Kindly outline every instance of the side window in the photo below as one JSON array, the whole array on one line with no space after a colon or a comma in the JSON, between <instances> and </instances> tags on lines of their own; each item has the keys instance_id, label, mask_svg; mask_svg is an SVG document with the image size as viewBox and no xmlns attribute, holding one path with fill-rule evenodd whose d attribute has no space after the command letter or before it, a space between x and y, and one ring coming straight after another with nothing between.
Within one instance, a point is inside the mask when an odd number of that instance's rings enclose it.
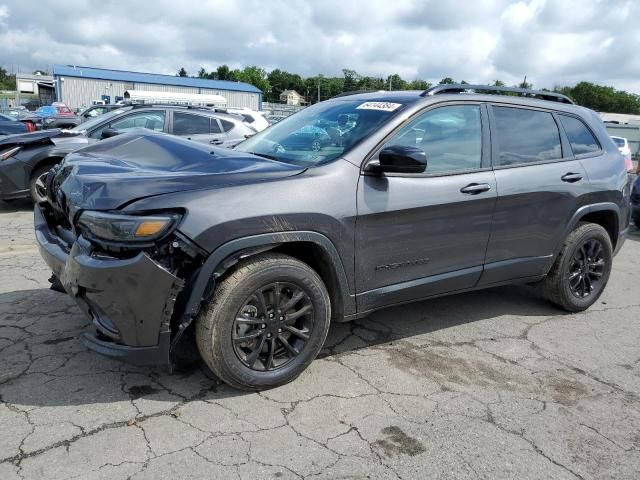
<instances>
[{"instance_id":1,"label":"side window","mask_svg":"<svg viewBox=\"0 0 640 480\"><path fill-rule=\"evenodd\" d=\"M211 133L215 133L215 134L219 133L223 133L222 132L218 119L214 118L211 118Z\"/></svg>"},{"instance_id":2,"label":"side window","mask_svg":"<svg viewBox=\"0 0 640 480\"><path fill-rule=\"evenodd\" d=\"M580 120L574 117L563 115L559 115L562 124L574 154L577 155L591 153L600 151L601 149L600 145L586 125Z\"/></svg>"},{"instance_id":3,"label":"side window","mask_svg":"<svg viewBox=\"0 0 640 480\"><path fill-rule=\"evenodd\" d=\"M165 120L165 111L148 111L146 112L139 112L126 116L126 117L101 126L90 134L90 137L100 139L103 131L109 128L115 129L120 133L124 133L134 128L145 128L157 131L163 131Z\"/></svg>"},{"instance_id":4,"label":"side window","mask_svg":"<svg viewBox=\"0 0 640 480\"><path fill-rule=\"evenodd\" d=\"M562 158L561 142L558 127L551 113L526 109L507 107L493 107L493 111L496 122L498 153L498 166L523 164L560 159Z\"/></svg>"},{"instance_id":5,"label":"side window","mask_svg":"<svg viewBox=\"0 0 640 480\"><path fill-rule=\"evenodd\" d=\"M437 173L464 170L478 169L481 165L482 149L482 135L480 105L456 105L437 108L424 113L397 132L382 148L393 145L414 146L424 150L427 158L427 173Z\"/></svg>"},{"instance_id":6,"label":"side window","mask_svg":"<svg viewBox=\"0 0 640 480\"><path fill-rule=\"evenodd\" d=\"M234 128L234 124L233 123L226 120L220 119L224 132L228 132Z\"/></svg>"},{"instance_id":7,"label":"side window","mask_svg":"<svg viewBox=\"0 0 640 480\"><path fill-rule=\"evenodd\" d=\"M209 134L210 132L210 118L205 116L199 115L187 114L178 112L174 112L173 119L173 134L178 135Z\"/></svg>"}]
</instances>

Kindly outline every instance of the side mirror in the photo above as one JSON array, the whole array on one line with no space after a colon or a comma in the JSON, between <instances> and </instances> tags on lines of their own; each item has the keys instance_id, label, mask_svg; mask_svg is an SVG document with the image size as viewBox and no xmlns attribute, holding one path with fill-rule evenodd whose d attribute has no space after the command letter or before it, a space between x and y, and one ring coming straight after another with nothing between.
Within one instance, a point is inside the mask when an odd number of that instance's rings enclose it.
<instances>
[{"instance_id":1,"label":"side mirror","mask_svg":"<svg viewBox=\"0 0 640 480\"><path fill-rule=\"evenodd\" d=\"M420 148L413 146L394 145L384 148L379 155L379 163L371 163L367 165L367 170L376 173L422 173L426 170L427 164L427 160L426 153Z\"/></svg>"},{"instance_id":2,"label":"side mirror","mask_svg":"<svg viewBox=\"0 0 640 480\"><path fill-rule=\"evenodd\" d=\"M103 130L101 134L101 138L104 139L113 137L118 135L119 133L116 129L110 128L106 128L108 129Z\"/></svg>"}]
</instances>

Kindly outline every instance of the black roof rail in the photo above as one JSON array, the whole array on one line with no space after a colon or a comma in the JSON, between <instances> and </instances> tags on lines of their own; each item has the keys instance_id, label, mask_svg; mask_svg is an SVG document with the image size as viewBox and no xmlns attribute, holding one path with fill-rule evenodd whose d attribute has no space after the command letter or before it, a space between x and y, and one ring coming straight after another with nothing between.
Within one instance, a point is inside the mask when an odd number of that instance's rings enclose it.
<instances>
[{"instance_id":1,"label":"black roof rail","mask_svg":"<svg viewBox=\"0 0 640 480\"><path fill-rule=\"evenodd\" d=\"M363 90L358 90L343 92L339 94L332 97L330 98L332 99L342 97L359 94L368 93L379 92L383 92L386 90L361 89Z\"/></svg>"},{"instance_id":2,"label":"black roof rail","mask_svg":"<svg viewBox=\"0 0 640 480\"><path fill-rule=\"evenodd\" d=\"M441 84L430 88L422 92L420 96L432 96L437 94L454 93L464 93L468 91L496 93L506 93L517 94L517 96L538 98L544 100L568 104L575 104L570 98L562 94L554 92L509 87L482 85L458 84Z\"/></svg>"}]
</instances>

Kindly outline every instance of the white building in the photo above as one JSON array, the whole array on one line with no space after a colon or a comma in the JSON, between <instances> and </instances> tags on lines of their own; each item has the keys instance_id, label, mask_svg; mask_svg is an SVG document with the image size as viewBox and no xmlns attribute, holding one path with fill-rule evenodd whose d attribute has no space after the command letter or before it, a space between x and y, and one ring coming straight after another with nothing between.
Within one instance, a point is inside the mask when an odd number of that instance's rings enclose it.
<instances>
[{"instance_id":1,"label":"white building","mask_svg":"<svg viewBox=\"0 0 640 480\"><path fill-rule=\"evenodd\" d=\"M262 110L262 92L257 88L246 83L145 73L74 66L63 66L57 65L52 68L55 87L56 100L64 103L73 108L88 106L97 100L102 100L108 103L115 103L124 99L124 92L134 90L197 94L220 95L227 99L226 107L239 108L247 107L253 110Z\"/></svg>"}]
</instances>

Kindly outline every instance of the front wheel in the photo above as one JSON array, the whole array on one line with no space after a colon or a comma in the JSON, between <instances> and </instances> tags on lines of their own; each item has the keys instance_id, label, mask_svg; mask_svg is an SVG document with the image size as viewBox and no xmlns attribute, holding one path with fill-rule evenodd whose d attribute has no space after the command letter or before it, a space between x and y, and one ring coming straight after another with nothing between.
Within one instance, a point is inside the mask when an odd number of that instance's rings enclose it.
<instances>
[{"instance_id":1,"label":"front wheel","mask_svg":"<svg viewBox=\"0 0 640 480\"><path fill-rule=\"evenodd\" d=\"M296 378L311 362L321 349L328 331L331 316L329 295L323 282L316 272L307 265L289 256L278 254L265 254L248 259L239 265L237 269L216 287L214 295L198 317L196 325L196 338L199 351L207 365L221 380L239 389L254 390L273 387L287 383Z\"/></svg>"},{"instance_id":2,"label":"front wheel","mask_svg":"<svg viewBox=\"0 0 640 480\"><path fill-rule=\"evenodd\" d=\"M576 312L585 310L595 303L604 290L610 275L613 257L611 240L607 232L602 226L591 223L580 223L568 236L549 274L544 281L543 289L545 296L549 301L570 312Z\"/></svg>"},{"instance_id":3,"label":"front wheel","mask_svg":"<svg viewBox=\"0 0 640 480\"><path fill-rule=\"evenodd\" d=\"M49 166L41 167L36 170L32 175L30 181L30 195L33 202L37 204L46 201L46 189L42 176L46 174L52 167L50 164Z\"/></svg>"}]
</instances>

